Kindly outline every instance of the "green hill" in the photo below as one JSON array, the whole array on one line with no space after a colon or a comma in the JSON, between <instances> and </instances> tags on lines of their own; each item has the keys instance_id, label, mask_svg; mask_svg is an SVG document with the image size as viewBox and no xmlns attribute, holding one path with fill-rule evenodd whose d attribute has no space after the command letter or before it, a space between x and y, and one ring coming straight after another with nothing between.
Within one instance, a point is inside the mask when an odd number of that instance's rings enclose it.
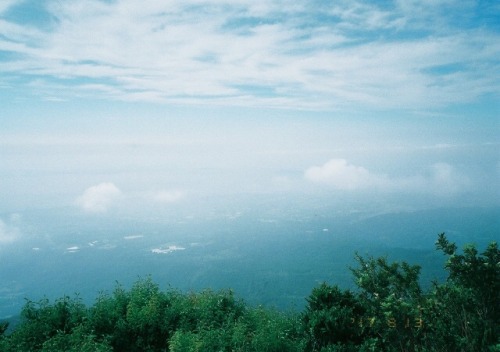
<instances>
[{"instance_id":1,"label":"green hill","mask_svg":"<svg viewBox=\"0 0 500 352\"><path fill-rule=\"evenodd\" d=\"M277 351L331 352L336 351L499 351L500 253L498 246L494 241L480 254L472 244L467 246L460 252L455 244L448 241L444 234L440 234L435 246L446 256L445 268L448 274L446 282L429 284L429 289L423 290L419 284L420 267L403 262L390 262L384 257L374 258L355 255L357 266L351 269L357 286L357 290L348 290L325 283L313 288L303 312L285 312L260 306L250 306L236 296L232 290L189 292L183 292L173 289L162 291L150 277L138 280L128 291L118 284L112 293L101 293L91 307L85 306L79 297L63 297L51 303L46 298L37 302L28 301L22 310L19 324L7 333L8 323L0 323L0 351L125 351L204 351Z\"/></svg>"}]
</instances>

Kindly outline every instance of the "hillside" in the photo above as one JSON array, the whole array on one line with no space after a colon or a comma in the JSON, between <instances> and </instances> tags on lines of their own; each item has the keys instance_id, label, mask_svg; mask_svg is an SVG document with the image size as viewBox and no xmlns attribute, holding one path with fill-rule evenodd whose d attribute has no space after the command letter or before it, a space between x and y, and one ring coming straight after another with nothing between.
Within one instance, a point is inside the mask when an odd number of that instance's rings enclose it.
<instances>
[{"instance_id":1,"label":"hillside","mask_svg":"<svg viewBox=\"0 0 500 352\"><path fill-rule=\"evenodd\" d=\"M500 299L500 250L494 241L481 253L471 244L461 251L441 233L435 247L447 257L445 264L448 279L442 284L435 283L426 291L419 284L420 267L403 262L390 262L384 257L375 258L356 255L356 266L351 270L357 287L354 291L325 283L315 286L307 299L306 308L300 312L285 312L247 304L230 290L193 292L183 293L174 289L163 291L149 278L140 279L128 290L118 284L112 293L101 293L92 306L87 307L78 296L60 298L51 303L47 298L36 302L28 301L22 310L20 324L10 333L5 333L9 323L0 323L0 351L40 351L207 351L322 351L496 351L500 350L500 311L497 304Z\"/></svg>"}]
</instances>

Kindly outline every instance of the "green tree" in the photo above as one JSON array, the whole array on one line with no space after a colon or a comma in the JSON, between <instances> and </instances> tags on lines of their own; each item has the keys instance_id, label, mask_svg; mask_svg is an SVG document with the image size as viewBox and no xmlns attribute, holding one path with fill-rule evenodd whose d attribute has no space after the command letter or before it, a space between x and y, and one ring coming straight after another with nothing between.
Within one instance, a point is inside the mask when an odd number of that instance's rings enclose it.
<instances>
[{"instance_id":1,"label":"green tree","mask_svg":"<svg viewBox=\"0 0 500 352\"><path fill-rule=\"evenodd\" d=\"M361 303L365 309L365 338L372 338L371 344L378 350L385 350L389 351L395 348L405 351L415 351L424 335L424 323L422 317L422 305L424 301L421 288L419 284L420 266L396 262L389 263L385 257L375 258L364 258L356 254L356 259L359 267L352 269L356 284L360 290L359 297Z\"/></svg>"},{"instance_id":2,"label":"green tree","mask_svg":"<svg viewBox=\"0 0 500 352\"><path fill-rule=\"evenodd\" d=\"M41 351L44 352L59 352L63 351L68 352L109 352L114 351L107 341L96 341L96 337L81 325L72 330L71 333L64 333L60 331L55 335L43 343Z\"/></svg>"},{"instance_id":3,"label":"green tree","mask_svg":"<svg viewBox=\"0 0 500 352\"><path fill-rule=\"evenodd\" d=\"M315 289L309 297L303 321L308 340L307 349L313 351L360 351L364 350L391 351L395 350L410 351L417 351L420 343L425 336L424 323L422 317L422 306L424 299L419 283L420 266L397 262L389 263L385 257L375 258L370 257L364 258L356 254L357 268L351 268L358 289L356 293L323 284Z\"/></svg>"},{"instance_id":4,"label":"green tree","mask_svg":"<svg viewBox=\"0 0 500 352\"><path fill-rule=\"evenodd\" d=\"M112 295L105 293L100 293L90 311L90 323L94 332L99 339L109 339L109 342L116 351L123 347L125 352L131 346L133 342L129 333L128 326L126 320L127 307L130 300L130 294L121 286L117 285Z\"/></svg>"},{"instance_id":5,"label":"green tree","mask_svg":"<svg viewBox=\"0 0 500 352\"><path fill-rule=\"evenodd\" d=\"M130 299L127 306L126 315L127 332L135 345L137 351L158 351L166 349L169 336L169 325L165 323L165 312L169 309L170 303L168 295L160 291L158 285L153 282L150 277L145 280L142 280L135 283L130 292Z\"/></svg>"},{"instance_id":6,"label":"green tree","mask_svg":"<svg viewBox=\"0 0 500 352\"><path fill-rule=\"evenodd\" d=\"M157 284L149 277L145 279L141 279L134 283L131 289L127 291L118 284L112 295L101 294L94 305L90 310L91 323L95 333L99 339L108 339L115 350L124 351L164 351L167 347L168 339L178 327L182 310L180 307L184 299L176 291L161 292Z\"/></svg>"},{"instance_id":7,"label":"green tree","mask_svg":"<svg viewBox=\"0 0 500 352\"><path fill-rule=\"evenodd\" d=\"M319 350L329 345L342 344L358 345L361 342L363 334L363 325L366 321L365 309L355 294L348 290L344 291L336 286L330 286L324 283L314 289L307 300L307 304L303 319L304 328L307 338L307 348L314 351Z\"/></svg>"},{"instance_id":8,"label":"green tree","mask_svg":"<svg viewBox=\"0 0 500 352\"><path fill-rule=\"evenodd\" d=\"M169 345L169 352L197 352L201 351L201 344L199 336L196 333L188 331L182 331L180 330L175 332L170 340Z\"/></svg>"},{"instance_id":9,"label":"green tree","mask_svg":"<svg viewBox=\"0 0 500 352\"><path fill-rule=\"evenodd\" d=\"M388 262L387 258L364 258L356 254L357 267L351 269L357 286L357 291L344 290L324 283L313 289L302 314L288 313L261 307L249 307L229 290L182 293L174 290L163 291L149 278L138 280L128 291L118 284L112 294L101 293L89 310L78 297L72 298L65 296L51 303L46 299L35 302L28 300L22 311L20 324L10 333L6 333L7 323L0 323L0 352L44 351L91 351L104 352L113 351L230 352L303 352L400 351L430 352L435 351L500 351L499 328L500 254L497 244L493 242L480 254L473 245L464 246L463 252L458 252L456 245L448 241L444 234L440 234L435 246L447 256L445 267L449 275L445 283L434 283L429 291L423 292L419 284L420 267L403 262Z\"/></svg>"},{"instance_id":10,"label":"green tree","mask_svg":"<svg viewBox=\"0 0 500 352\"><path fill-rule=\"evenodd\" d=\"M21 313L21 320L20 324L9 337L6 350L18 351L33 351L40 350L44 342L58 334L66 334L71 332L74 328L85 324L88 312L85 306L78 297L72 298L65 296L51 304L48 299L43 299L37 302L28 300Z\"/></svg>"},{"instance_id":11,"label":"green tree","mask_svg":"<svg viewBox=\"0 0 500 352\"><path fill-rule=\"evenodd\" d=\"M301 323L300 316L293 312L282 312L269 308L257 307L249 311L247 322L249 320L252 327L249 333L249 344L245 350L255 352L259 351L266 352L296 352L303 351L303 336L301 328Z\"/></svg>"},{"instance_id":12,"label":"green tree","mask_svg":"<svg viewBox=\"0 0 500 352\"><path fill-rule=\"evenodd\" d=\"M447 281L454 284L473 291L476 302L481 310L478 312L482 318L492 322L498 322L500 318L500 276L500 251L496 242L491 242L483 253L479 254L474 245L470 244L465 246L462 254L457 253L457 246L453 243L449 242L444 233L440 233L436 242L436 248L448 256L445 266L449 273Z\"/></svg>"},{"instance_id":13,"label":"green tree","mask_svg":"<svg viewBox=\"0 0 500 352\"><path fill-rule=\"evenodd\" d=\"M460 254L455 243L449 242L444 233L439 236L435 247L447 256L445 267L449 274L446 282L442 284L434 283L432 291L428 296L428 300L425 312L426 320L434 333L428 337L433 341L428 344L444 346L451 350L462 351L492 351L497 350L500 343L500 326L499 313L500 291L500 252L496 242L490 243L484 252L479 254L474 245L466 245Z\"/></svg>"}]
</instances>

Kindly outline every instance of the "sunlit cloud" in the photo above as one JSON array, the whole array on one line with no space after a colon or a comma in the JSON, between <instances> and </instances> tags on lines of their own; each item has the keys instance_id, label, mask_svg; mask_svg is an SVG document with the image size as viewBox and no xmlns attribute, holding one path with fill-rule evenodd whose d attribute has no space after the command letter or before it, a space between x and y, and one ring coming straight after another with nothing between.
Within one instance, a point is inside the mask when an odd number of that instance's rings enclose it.
<instances>
[{"instance_id":1,"label":"sunlit cloud","mask_svg":"<svg viewBox=\"0 0 500 352\"><path fill-rule=\"evenodd\" d=\"M437 163L430 166L426 173L405 177L390 177L389 175L373 173L363 167L350 164L345 159L333 159L320 166L313 166L307 169L304 174L305 179L313 183L329 187L332 189L348 191L376 190L386 192L415 193L430 193L438 195L451 195L463 192L469 190L470 186L470 182L468 178L458 172L450 165L446 163Z\"/></svg>"},{"instance_id":2,"label":"sunlit cloud","mask_svg":"<svg viewBox=\"0 0 500 352\"><path fill-rule=\"evenodd\" d=\"M367 170L365 168L348 164L346 160L342 159L333 159L320 166L314 166L306 170L305 174L305 178L312 182L330 185L334 188L344 190L353 190L365 188L373 186L377 183L378 177L373 175Z\"/></svg>"},{"instance_id":3,"label":"sunlit cloud","mask_svg":"<svg viewBox=\"0 0 500 352\"><path fill-rule=\"evenodd\" d=\"M126 101L137 101L317 109L335 109L349 107L422 109L475 100L484 95L498 93L498 59L500 48L497 33L467 17L467 31L449 19L447 13L471 8L474 4L454 1L438 2L397 2L391 7L356 1L344 1L314 6L302 0L293 5L279 1L224 1L142 2L127 0L108 2L91 0L82 5L80 1L48 2L46 18L53 18L47 27L19 23L14 16L0 20L0 49L10 54L11 59L3 59L0 72L29 81L37 81L42 84L32 89L43 93L45 84L51 91L51 99L75 96Z\"/></svg>"},{"instance_id":4,"label":"sunlit cloud","mask_svg":"<svg viewBox=\"0 0 500 352\"><path fill-rule=\"evenodd\" d=\"M102 213L107 211L113 204L123 193L112 183L107 182L92 186L85 190L83 194L77 198L76 203L82 209L87 212L96 213Z\"/></svg>"}]
</instances>

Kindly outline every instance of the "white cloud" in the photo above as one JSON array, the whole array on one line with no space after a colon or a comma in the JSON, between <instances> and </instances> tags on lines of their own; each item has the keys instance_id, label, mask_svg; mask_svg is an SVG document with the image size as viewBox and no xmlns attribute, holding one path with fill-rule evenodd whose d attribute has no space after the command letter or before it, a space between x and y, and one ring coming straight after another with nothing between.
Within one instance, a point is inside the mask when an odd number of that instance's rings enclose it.
<instances>
[{"instance_id":1,"label":"white cloud","mask_svg":"<svg viewBox=\"0 0 500 352\"><path fill-rule=\"evenodd\" d=\"M346 190L351 191L372 189L387 192L416 193L430 193L438 195L451 195L463 192L469 189L470 183L469 179L458 172L450 165L446 163L438 163L431 165L426 173L407 177L390 177L386 175L373 173L363 167L350 164L345 159L333 159L320 166L313 166L306 170L304 174L305 178L311 182L328 186L338 190Z\"/></svg>"},{"instance_id":2,"label":"white cloud","mask_svg":"<svg viewBox=\"0 0 500 352\"><path fill-rule=\"evenodd\" d=\"M333 159L320 166L314 166L305 171L305 178L313 182L327 184L337 189L346 190L352 190L370 187L374 185L377 177L375 177L368 172L365 168L348 164L346 160L342 159Z\"/></svg>"},{"instance_id":3,"label":"white cloud","mask_svg":"<svg viewBox=\"0 0 500 352\"><path fill-rule=\"evenodd\" d=\"M109 209L112 205L123 193L112 183L106 182L108 183L101 183L97 185L87 188L81 196L77 198L76 203L79 206L84 210L88 212L100 213L105 212Z\"/></svg>"},{"instance_id":4,"label":"white cloud","mask_svg":"<svg viewBox=\"0 0 500 352\"><path fill-rule=\"evenodd\" d=\"M466 177L457 173L455 169L450 165L446 163L437 163L432 166L431 171L431 175L430 186L433 191L439 194L454 194L462 192L468 189L470 185L470 180Z\"/></svg>"},{"instance_id":5,"label":"white cloud","mask_svg":"<svg viewBox=\"0 0 500 352\"><path fill-rule=\"evenodd\" d=\"M19 238L20 231L17 225L19 221L20 217L18 214L12 214L10 219L7 223L0 219L0 244L12 243Z\"/></svg>"},{"instance_id":6,"label":"white cloud","mask_svg":"<svg viewBox=\"0 0 500 352\"><path fill-rule=\"evenodd\" d=\"M157 101L193 104L249 105L312 108L332 108L362 104L366 107L419 109L472 101L481 95L498 92L498 78L495 74L500 47L497 34L478 25L464 32L449 20L439 20L448 13L434 1L425 1L414 11L419 2L399 2L393 7L380 7L360 1L340 1L315 9L302 0L293 5L279 1L227 1L139 2L135 0L123 0L108 2L89 0L83 5L78 1L53 2L49 10L59 23L46 32L6 21L0 21L0 30L6 38L0 38L0 49L20 55L14 60L3 62L0 72L23 75L44 76L47 87L53 96L79 95L129 101ZM444 74L431 70L437 65L458 64L459 70ZM446 7L462 9L453 1L446 1ZM335 17L335 21L320 20L329 15ZM427 16L418 16L425 8ZM46 92L43 86L34 89Z\"/></svg>"},{"instance_id":7,"label":"white cloud","mask_svg":"<svg viewBox=\"0 0 500 352\"><path fill-rule=\"evenodd\" d=\"M6 11L12 6L18 2L18 0L2 0L2 2L0 2L0 14L1 14Z\"/></svg>"},{"instance_id":8,"label":"white cloud","mask_svg":"<svg viewBox=\"0 0 500 352\"><path fill-rule=\"evenodd\" d=\"M179 190L173 190L169 191L163 190L153 195L153 200L157 202L164 203L172 203L177 202L184 198L184 192L183 192Z\"/></svg>"}]
</instances>

